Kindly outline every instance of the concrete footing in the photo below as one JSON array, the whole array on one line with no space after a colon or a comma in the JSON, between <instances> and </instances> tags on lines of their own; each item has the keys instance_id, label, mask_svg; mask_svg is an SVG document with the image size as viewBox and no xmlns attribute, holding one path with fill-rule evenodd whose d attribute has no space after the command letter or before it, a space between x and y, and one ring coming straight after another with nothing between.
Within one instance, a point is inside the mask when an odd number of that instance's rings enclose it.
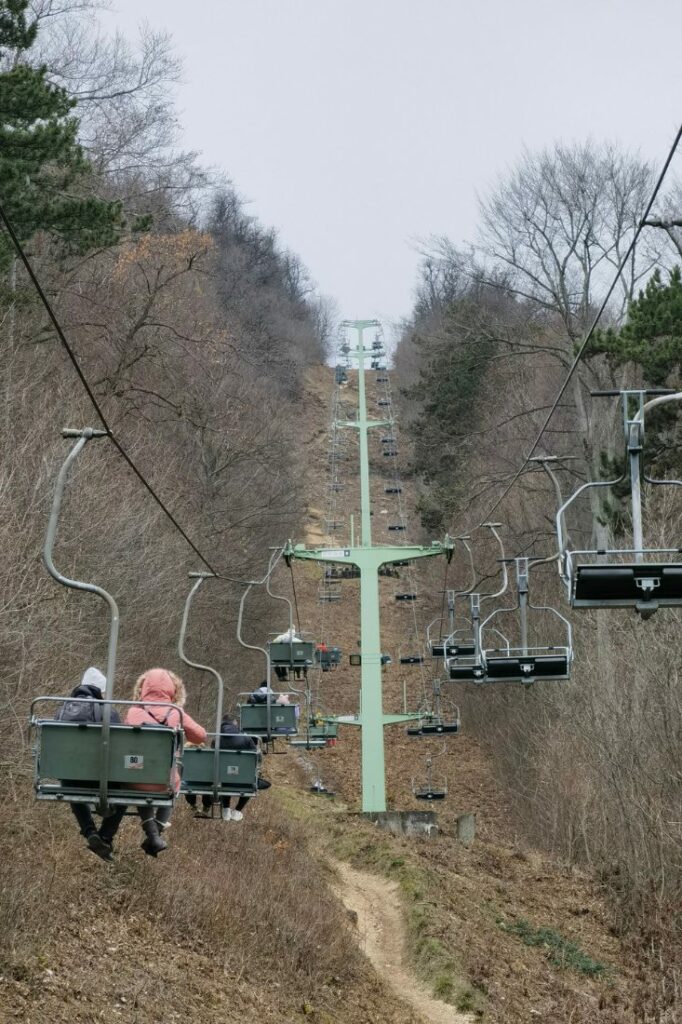
<instances>
[{"instance_id":1,"label":"concrete footing","mask_svg":"<svg viewBox=\"0 0 682 1024\"><path fill-rule=\"evenodd\" d=\"M369 812L365 816L383 830L388 831L395 835L410 837L418 836L437 837L439 831L437 823L437 813L430 811L426 812L416 811L388 811L386 812Z\"/></svg>"},{"instance_id":2,"label":"concrete footing","mask_svg":"<svg viewBox=\"0 0 682 1024\"><path fill-rule=\"evenodd\" d=\"M472 844L475 838L475 831L476 821L474 813L466 813L459 815L456 819L456 828L457 838L463 845L468 846Z\"/></svg>"}]
</instances>

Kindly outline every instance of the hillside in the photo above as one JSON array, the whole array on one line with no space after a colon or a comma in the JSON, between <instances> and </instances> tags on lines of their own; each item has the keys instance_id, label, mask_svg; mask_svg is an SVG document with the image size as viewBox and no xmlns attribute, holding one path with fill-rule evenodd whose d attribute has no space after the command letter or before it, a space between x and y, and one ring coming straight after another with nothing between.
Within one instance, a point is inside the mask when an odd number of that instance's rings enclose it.
<instances>
[{"instance_id":1,"label":"hillside","mask_svg":"<svg viewBox=\"0 0 682 1024\"><path fill-rule=\"evenodd\" d=\"M36 1024L107 1021L137 1024L159 1021L320 1021L347 1024L479 1019L490 1022L653 1022L654 979L615 930L597 880L541 855L515 834L482 750L467 733L465 721L462 734L447 741L448 754L438 759L438 776L447 778L449 796L439 808L439 838L406 841L378 831L358 814L359 735L352 727L342 728L337 746L320 751L288 751L267 757L266 773L274 785L248 808L243 824L196 821L183 803L175 809L170 850L156 863L142 856L137 822L124 823L115 866L104 865L84 850L65 809L31 803L26 776L14 782L21 795L3 828L3 945L0 988L0 1018ZM309 370L299 423L309 538L324 536L325 472L332 371L320 367ZM357 581L342 581L339 602L318 603L319 568L295 562L293 569L301 626L350 652L358 640ZM385 671L386 708L401 709L404 678L413 703L421 698L420 670L397 666L397 652L410 641L412 612L393 600L398 580L382 580L382 641L395 660ZM410 784L423 776L425 753L441 751L442 741L409 739L401 727L386 732L388 791L392 807L418 807ZM315 680L323 708L336 713L356 711L359 677L345 657L340 668ZM356 508L353 457L339 464L339 507ZM420 596L415 611L420 627L439 611L427 578L415 575ZM454 819L462 812L475 812L478 834L469 848L456 841ZM383 465L374 451L375 529L383 508ZM309 792L310 782L318 777L337 794L333 801ZM290 592L290 574L282 567L273 585L274 592ZM341 401L354 403L354 375ZM407 510L413 501L409 483L403 483Z\"/></svg>"}]
</instances>

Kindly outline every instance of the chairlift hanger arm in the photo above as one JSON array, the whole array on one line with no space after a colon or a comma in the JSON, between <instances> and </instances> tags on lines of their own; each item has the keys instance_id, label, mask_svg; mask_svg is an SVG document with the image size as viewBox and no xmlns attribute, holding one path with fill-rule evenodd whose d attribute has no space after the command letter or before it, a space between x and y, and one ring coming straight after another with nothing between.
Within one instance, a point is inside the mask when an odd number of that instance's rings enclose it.
<instances>
[{"instance_id":1,"label":"chairlift hanger arm","mask_svg":"<svg viewBox=\"0 0 682 1024\"><path fill-rule=\"evenodd\" d=\"M480 603L500 597L505 593L508 587L508 574L503 541L498 531L501 526L500 523L487 522L480 525L489 529L496 540L500 549L501 555L500 561L502 565L502 585L499 590L490 594L481 595Z\"/></svg>"},{"instance_id":2,"label":"chairlift hanger arm","mask_svg":"<svg viewBox=\"0 0 682 1024\"><path fill-rule=\"evenodd\" d=\"M222 677L218 671L212 667L191 660L187 655L185 649L185 641L190 609L194 598L196 594L206 579L217 578L214 573L190 573L189 577L195 581L187 597L184 607L178 643L178 654L183 663L194 669L211 674L218 684L219 692L219 703L217 723L217 731L219 734L222 717L223 690L224 686Z\"/></svg>"},{"instance_id":3,"label":"chairlift hanger arm","mask_svg":"<svg viewBox=\"0 0 682 1024\"><path fill-rule=\"evenodd\" d=\"M116 600L110 593L100 586L65 577L56 567L53 560L53 551L67 476L70 468L88 441L107 436L106 431L89 428L78 430L67 428L63 432L63 436L77 439L61 466L57 479L43 550L44 563L50 575L65 587L94 594L104 600L108 606L110 619L106 674L105 699L110 702L113 696L119 628L119 612ZM105 703L102 713L102 721L99 796L99 809L104 815L108 807L108 788L110 749L111 703Z\"/></svg>"}]
</instances>

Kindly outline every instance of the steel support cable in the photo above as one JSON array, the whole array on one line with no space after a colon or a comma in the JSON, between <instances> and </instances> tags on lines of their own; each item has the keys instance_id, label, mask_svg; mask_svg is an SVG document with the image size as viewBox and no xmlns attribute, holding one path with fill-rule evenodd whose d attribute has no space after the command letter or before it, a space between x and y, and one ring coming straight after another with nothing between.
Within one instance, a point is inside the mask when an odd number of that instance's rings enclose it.
<instances>
[{"instance_id":1,"label":"steel support cable","mask_svg":"<svg viewBox=\"0 0 682 1024\"><path fill-rule=\"evenodd\" d=\"M141 472L113 433L101 407L65 335L60 323L20 242L3 207L0 203L0 218L33 284L59 339L69 358L96 413L109 437L121 456L163 512L200 560L215 576L221 575L203 554Z\"/></svg>"},{"instance_id":2,"label":"steel support cable","mask_svg":"<svg viewBox=\"0 0 682 1024\"><path fill-rule=\"evenodd\" d=\"M634 250L642 230L654 204L682 137L682 125L680 125L646 207L625 254L619 264L611 284L582 342L554 401L551 406L530 450L521 465L503 491L481 519L476 529L488 520L508 495L523 473L541 440L554 414L591 339L621 276Z\"/></svg>"}]
</instances>

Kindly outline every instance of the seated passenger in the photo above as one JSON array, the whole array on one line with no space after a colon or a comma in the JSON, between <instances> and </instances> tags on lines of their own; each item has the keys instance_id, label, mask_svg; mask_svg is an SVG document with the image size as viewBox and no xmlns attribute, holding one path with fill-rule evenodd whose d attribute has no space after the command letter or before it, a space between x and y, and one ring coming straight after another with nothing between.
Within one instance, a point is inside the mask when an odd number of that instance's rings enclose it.
<instances>
[{"instance_id":1,"label":"seated passenger","mask_svg":"<svg viewBox=\"0 0 682 1024\"><path fill-rule=\"evenodd\" d=\"M147 671L137 679L132 700L146 702L145 706L131 707L126 717L126 724L141 726L166 726L176 730L182 728L188 741L200 745L206 742L207 735L206 730L198 724L185 712L182 716L176 708L167 707L153 708L154 704L175 704L182 709L186 700L186 692L182 680L174 673L158 668ZM155 857L168 847L161 833L170 826L172 806L156 808L142 805L138 811L146 837L141 846L145 853ZM163 786L140 784L139 788L150 790L164 790ZM173 785L177 795L180 784L179 774L174 772Z\"/></svg>"},{"instance_id":2,"label":"seated passenger","mask_svg":"<svg viewBox=\"0 0 682 1024\"><path fill-rule=\"evenodd\" d=\"M270 695L271 703L275 703L276 694L274 692L269 686L268 682L264 680L259 687L249 695L247 703L252 704L267 704L268 700L268 695Z\"/></svg>"},{"instance_id":3,"label":"seated passenger","mask_svg":"<svg viewBox=\"0 0 682 1024\"><path fill-rule=\"evenodd\" d=\"M301 643L301 637L297 634L297 631L293 625L289 629L274 638L273 643Z\"/></svg>"},{"instance_id":4,"label":"seated passenger","mask_svg":"<svg viewBox=\"0 0 682 1024\"><path fill-rule=\"evenodd\" d=\"M85 702L77 701L63 703L56 715L56 720L67 722L87 722L100 723L102 719L102 701L106 686L106 678L99 669L90 666L85 672L80 683L69 695L73 698L83 698ZM69 803L89 849L103 860L113 861L113 841L126 810L125 806L118 807L109 815L104 817L98 831L90 807L87 803ZM111 724L120 724L120 718L114 709L111 709ZM62 780L65 786L70 786L69 780Z\"/></svg>"}]
</instances>

